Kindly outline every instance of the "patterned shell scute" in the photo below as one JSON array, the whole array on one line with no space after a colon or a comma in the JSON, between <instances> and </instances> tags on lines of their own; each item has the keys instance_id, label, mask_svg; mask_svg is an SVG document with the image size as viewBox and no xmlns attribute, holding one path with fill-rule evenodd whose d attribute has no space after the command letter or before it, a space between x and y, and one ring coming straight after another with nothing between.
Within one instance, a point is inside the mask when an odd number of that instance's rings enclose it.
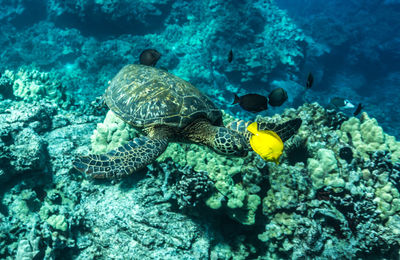
<instances>
[{"instance_id":1,"label":"patterned shell scute","mask_svg":"<svg viewBox=\"0 0 400 260\"><path fill-rule=\"evenodd\" d=\"M195 87L186 81L167 72L153 67L132 64L123 67L117 75L112 80L104 95L105 100L110 109L121 118L132 125L138 127L146 127L154 125L167 125L180 128L184 127L197 118L207 118L212 124L219 124L222 120L222 113L212 102L208 97L203 94Z\"/></svg>"}]
</instances>

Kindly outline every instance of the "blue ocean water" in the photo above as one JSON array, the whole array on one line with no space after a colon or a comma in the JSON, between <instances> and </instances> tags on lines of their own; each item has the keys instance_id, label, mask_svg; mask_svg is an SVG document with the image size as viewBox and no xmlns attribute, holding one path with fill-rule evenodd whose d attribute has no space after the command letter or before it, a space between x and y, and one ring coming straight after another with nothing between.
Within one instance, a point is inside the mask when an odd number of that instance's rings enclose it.
<instances>
[{"instance_id":1,"label":"blue ocean water","mask_svg":"<svg viewBox=\"0 0 400 260\"><path fill-rule=\"evenodd\" d=\"M358 259L398 259L400 255L400 91L400 0L327 1L307 0L271 0L245 1L102 0L86 1L0 0L0 259ZM258 121L261 142L272 152L282 146L276 165L269 155L254 153L246 121ZM149 66L149 76L142 70L114 78L125 65L142 63L139 56L147 49L155 50L162 55ZM210 98L212 105L196 92L186 93L185 85L173 85L170 96L157 92L178 81L171 74L189 82ZM111 101L105 90L115 86L113 93L126 86L142 86L140 91L130 91L129 87L117 95L122 101ZM285 122L302 119L302 125L285 138ZM279 97L283 103L273 107L271 92L280 87L288 98ZM267 129L281 134L284 143L273 140L262 135ZM232 156L231 149L239 156L238 149L246 149L246 157ZM124 177L97 180L91 177L124 175ZM176 101L177 109L171 103L186 95L193 102ZM142 132L133 128L151 125ZM134 99L144 93L151 93L146 98ZM219 130L228 134L218 139ZM224 143L218 151L217 142ZM240 100L235 105L235 94Z\"/></svg>"},{"instance_id":2,"label":"blue ocean water","mask_svg":"<svg viewBox=\"0 0 400 260\"><path fill-rule=\"evenodd\" d=\"M316 1L276 1L280 7L286 9L291 17L303 29L319 43L326 45L330 50L329 55L310 61L310 66L316 70L320 70L319 86L316 90L326 97L339 93L354 103L361 102L370 108L367 112L377 119L387 132L398 137L400 128L397 122L399 94L397 90L399 83L400 33L399 28L400 24L399 17L400 10L399 1L330 1L326 2Z\"/></svg>"}]
</instances>

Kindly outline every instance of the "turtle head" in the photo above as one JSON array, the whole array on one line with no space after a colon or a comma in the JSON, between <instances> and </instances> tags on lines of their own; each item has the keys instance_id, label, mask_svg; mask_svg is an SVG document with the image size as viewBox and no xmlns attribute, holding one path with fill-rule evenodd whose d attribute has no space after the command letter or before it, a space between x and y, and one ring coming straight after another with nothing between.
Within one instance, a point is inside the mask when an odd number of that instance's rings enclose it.
<instances>
[{"instance_id":1,"label":"turtle head","mask_svg":"<svg viewBox=\"0 0 400 260\"><path fill-rule=\"evenodd\" d=\"M218 152L222 154L237 156L243 157L247 155L248 151L248 145L246 144L246 140L243 135L242 135L237 132L227 128L223 127L219 127L213 139L212 144L212 148Z\"/></svg>"}]
</instances>

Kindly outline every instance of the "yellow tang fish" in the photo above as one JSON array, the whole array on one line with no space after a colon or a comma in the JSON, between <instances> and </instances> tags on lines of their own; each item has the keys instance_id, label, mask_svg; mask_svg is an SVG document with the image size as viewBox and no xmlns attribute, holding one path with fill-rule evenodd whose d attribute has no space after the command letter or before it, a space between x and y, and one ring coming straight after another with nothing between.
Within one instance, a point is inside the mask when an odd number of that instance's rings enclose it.
<instances>
[{"instance_id":1,"label":"yellow tang fish","mask_svg":"<svg viewBox=\"0 0 400 260\"><path fill-rule=\"evenodd\" d=\"M282 154L284 146L282 141L280 137L274 132L270 130L258 130L257 122L252 122L247 128L248 131L253 134L250 138L250 144L253 150L258 154L266 161L270 161L279 164L279 159Z\"/></svg>"}]
</instances>

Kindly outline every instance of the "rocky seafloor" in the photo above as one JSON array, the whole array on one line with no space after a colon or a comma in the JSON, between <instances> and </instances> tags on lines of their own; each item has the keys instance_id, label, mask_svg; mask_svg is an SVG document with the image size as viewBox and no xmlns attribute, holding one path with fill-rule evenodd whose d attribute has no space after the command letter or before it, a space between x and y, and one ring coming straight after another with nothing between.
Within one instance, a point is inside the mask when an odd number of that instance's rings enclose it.
<instances>
[{"instance_id":1,"label":"rocky seafloor","mask_svg":"<svg viewBox=\"0 0 400 260\"><path fill-rule=\"evenodd\" d=\"M363 113L357 118L325 109L316 103L303 105L296 109L287 109L271 118L258 116L257 121L284 120L299 117L303 120L300 130L286 145L280 164L266 163L253 153L244 158L231 158L217 154L208 148L197 145L172 143L160 158L145 169L119 181L101 181L89 179L72 168L72 161L75 156L91 152L99 153L112 149L139 134L105 108L98 110L89 103L78 107L52 74L31 70L24 73L6 73L0 79L0 178L1 182L0 231L0 258L11 259L244 259L362 258L371 257L391 259L399 257L400 225L400 143L381 129L376 120ZM21 97L18 91L22 85L39 91L25 99ZM236 119L232 116L224 113L224 124Z\"/></svg>"}]
</instances>

